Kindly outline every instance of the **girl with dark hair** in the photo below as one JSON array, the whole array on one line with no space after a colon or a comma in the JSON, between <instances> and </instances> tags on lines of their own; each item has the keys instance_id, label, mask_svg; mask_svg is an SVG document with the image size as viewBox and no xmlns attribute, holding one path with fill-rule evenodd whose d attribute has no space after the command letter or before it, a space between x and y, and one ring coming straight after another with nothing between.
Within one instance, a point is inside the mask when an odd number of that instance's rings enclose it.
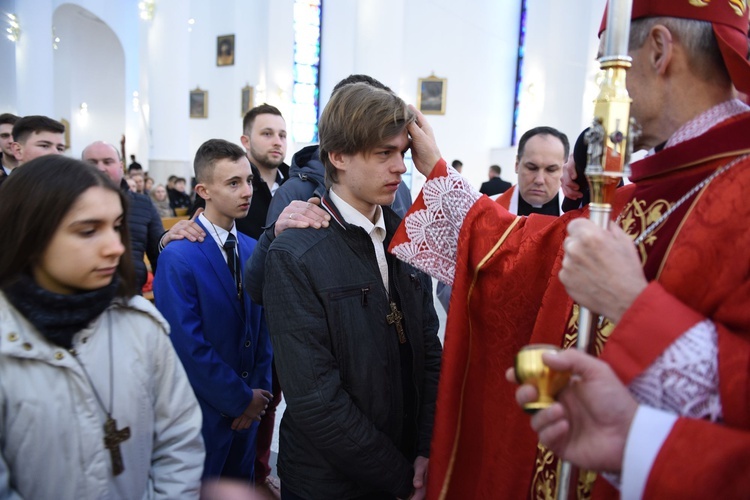
<instances>
[{"instance_id":1,"label":"girl with dark hair","mask_svg":"<svg viewBox=\"0 0 750 500\"><path fill-rule=\"evenodd\" d=\"M49 498L198 498L204 453L201 435L201 413L184 371L168 339L169 325L148 301L131 293L133 276L127 228L125 197L105 175L78 160L60 156L43 156L24 165L0 187L0 332L0 497Z\"/></svg>"}]
</instances>

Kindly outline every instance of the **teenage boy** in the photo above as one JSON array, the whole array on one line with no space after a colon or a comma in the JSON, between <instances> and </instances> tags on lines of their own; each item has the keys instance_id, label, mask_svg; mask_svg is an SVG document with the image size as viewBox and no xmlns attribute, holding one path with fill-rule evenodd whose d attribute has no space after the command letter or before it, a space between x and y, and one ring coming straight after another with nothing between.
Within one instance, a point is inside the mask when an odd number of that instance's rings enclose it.
<instances>
[{"instance_id":1,"label":"teenage boy","mask_svg":"<svg viewBox=\"0 0 750 500\"><path fill-rule=\"evenodd\" d=\"M203 477L228 477L252 481L257 426L271 397L271 347L261 307L253 302L243 290L241 263L250 257L256 241L236 231L235 220L247 214L252 194L252 175L249 163L242 148L223 140L213 139L204 143L197 151L194 162L197 194L206 201L206 209L196 220L208 236L202 241L179 240L165 248L160 257L154 287L156 305L171 325L173 344L184 366L203 411L203 435L206 446L206 459Z\"/></svg>"},{"instance_id":2,"label":"teenage boy","mask_svg":"<svg viewBox=\"0 0 750 500\"><path fill-rule=\"evenodd\" d=\"M361 82L342 87L333 96L322 115L319 126L321 155L329 188L321 203L332 216L329 228L292 230L281 233L270 247L265 261L266 277L263 296L274 348L276 367L287 404L280 430L280 452L278 464L283 499L317 498L423 498L441 356L437 317L432 302L432 288L429 278L384 252L401 219L390 209L406 168L402 157L410 145L406 126L416 118L403 101L391 92Z\"/></svg>"},{"instance_id":3,"label":"teenage boy","mask_svg":"<svg viewBox=\"0 0 750 500\"><path fill-rule=\"evenodd\" d=\"M64 154L65 148L64 134L65 126L61 123L48 117L39 115L31 115L18 119L12 128L13 141L11 148L19 166L38 157L51 154Z\"/></svg>"}]
</instances>

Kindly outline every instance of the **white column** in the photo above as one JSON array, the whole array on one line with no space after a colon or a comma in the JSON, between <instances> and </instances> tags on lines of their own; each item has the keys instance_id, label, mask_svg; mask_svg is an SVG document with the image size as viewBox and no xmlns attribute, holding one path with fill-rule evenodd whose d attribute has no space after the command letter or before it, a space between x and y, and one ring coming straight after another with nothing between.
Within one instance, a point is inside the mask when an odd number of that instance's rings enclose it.
<instances>
[{"instance_id":1,"label":"white column","mask_svg":"<svg viewBox=\"0 0 750 500\"><path fill-rule=\"evenodd\" d=\"M21 31L20 38L16 45L16 80L17 110L20 115L27 115L38 114L54 117L54 75L52 37L53 0L25 0L16 2L16 13Z\"/></svg>"},{"instance_id":2,"label":"white column","mask_svg":"<svg viewBox=\"0 0 750 500\"><path fill-rule=\"evenodd\" d=\"M148 94L139 96L145 101L145 110L150 130L149 159L149 172L158 181L162 181L172 174L184 177L189 180L192 175L192 153L189 144L189 38L187 28L187 21L190 16L190 3L182 0L160 0L156 5L155 14L148 32L147 54L148 64Z\"/></svg>"}]
</instances>

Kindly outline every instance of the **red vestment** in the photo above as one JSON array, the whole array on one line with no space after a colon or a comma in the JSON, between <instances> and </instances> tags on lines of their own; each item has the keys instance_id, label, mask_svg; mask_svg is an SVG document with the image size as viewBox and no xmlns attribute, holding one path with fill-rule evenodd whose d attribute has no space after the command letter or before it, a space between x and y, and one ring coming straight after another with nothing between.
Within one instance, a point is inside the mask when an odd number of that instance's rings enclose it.
<instances>
[{"instance_id":1,"label":"red vestment","mask_svg":"<svg viewBox=\"0 0 750 500\"><path fill-rule=\"evenodd\" d=\"M514 192L518 185L511 186L511 187L498 197L494 200L499 204L506 209L508 209L510 205Z\"/></svg>"},{"instance_id":2,"label":"red vestment","mask_svg":"<svg viewBox=\"0 0 750 500\"><path fill-rule=\"evenodd\" d=\"M690 498L702 499L711 498L733 499L746 498L750 489L750 432L732 429L693 419L680 419L661 448L644 493L644 498L662 499L675 498L685 499ZM694 460L685 460L686 457L699 457ZM744 371L748 374L749 367Z\"/></svg>"},{"instance_id":3,"label":"red vestment","mask_svg":"<svg viewBox=\"0 0 750 500\"><path fill-rule=\"evenodd\" d=\"M505 382L504 374L521 347L532 342L568 346L575 340L577 319L572 302L557 277L563 255L562 246L568 221L587 214L586 210L569 213L557 218L546 216L517 217L484 196L470 208L460 231L452 300L448 321L429 469L428 498L475 499L553 497L556 485L555 471L548 470L554 456L537 451L537 438L514 398L515 385ZM676 338L707 317L714 323L719 337L719 382L725 427L750 430L750 206L746 199L750 189L750 159L744 158L689 199L652 232L638 247L649 285L615 327L611 325L597 337L596 349L626 384L645 370ZM699 137L654 154L632 166L634 183L619 189L612 213L621 215L620 224L633 239L693 187L717 169L750 151L750 116L746 114L726 121ZM682 465L666 464L660 454L646 492L656 491L651 484L670 474L679 481ZM617 491L602 479L594 482L594 498L617 497ZM404 224L391 244L391 249L409 240ZM429 179L447 175L443 160L434 169ZM406 217L425 207L421 194ZM745 491L750 491L750 474L741 479Z\"/></svg>"}]
</instances>

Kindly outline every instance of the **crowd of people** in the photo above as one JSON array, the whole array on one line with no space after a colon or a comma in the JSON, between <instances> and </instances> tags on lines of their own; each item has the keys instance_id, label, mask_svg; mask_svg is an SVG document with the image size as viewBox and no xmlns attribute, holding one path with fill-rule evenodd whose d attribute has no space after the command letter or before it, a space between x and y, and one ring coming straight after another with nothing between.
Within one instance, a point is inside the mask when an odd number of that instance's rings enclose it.
<instances>
[{"instance_id":1,"label":"crowd of people","mask_svg":"<svg viewBox=\"0 0 750 500\"><path fill-rule=\"evenodd\" d=\"M750 110L742 93L750 92L747 6L732 2L634 0L629 44L631 113L642 129L632 145L649 153L632 166L631 182L616 189L612 220L604 230L589 220L579 155L571 154L567 136L549 125L534 127L520 138L515 165L519 183L507 186L496 164L479 191L460 174L461 161L446 164L428 120L382 83L366 75L352 75L336 85L319 121L320 144L297 151L288 167L286 123L279 109L264 103L245 114L239 145L223 139L208 139L195 152L192 199L185 178L170 177L166 186L153 183L133 155L127 171L120 150L103 140L86 145L79 160L64 156L64 125L45 116L0 115L0 320L0 496L12 498L138 498L429 499L551 498L568 486L573 498L744 498L750 488L750 318L748 314L750 262L744 187L750 188ZM540 397L534 384L518 384L513 368L515 353L536 342L562 348L543 357L548 368L573 374L554 404L530 417L520 407ZM589 352L574 350L581 307L599 316ZM426 183L414 204L402 178L408 149ZM439 340L432 281L437 278L448 316L444 346ZM275 414L283 392L286 407L280 426L276 478L269 462ZM140 295L148 275L144 256L154 272L153 303ZM562 459L574 465L569 486L560 476ZM161 219L190 212L166 232Z\"/></svg>"}]
</instances>

